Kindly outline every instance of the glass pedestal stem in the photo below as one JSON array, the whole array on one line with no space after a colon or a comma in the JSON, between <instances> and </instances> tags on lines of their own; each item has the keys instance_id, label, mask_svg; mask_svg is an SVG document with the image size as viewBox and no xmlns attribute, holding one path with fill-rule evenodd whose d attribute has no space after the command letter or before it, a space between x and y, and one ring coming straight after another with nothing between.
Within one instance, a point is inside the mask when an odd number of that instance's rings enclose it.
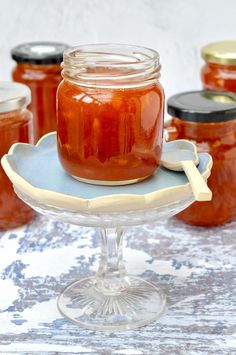
<instances>
[{"instance_id":1,"label":"glass pedestal stem","mask_svg":"<svg viewBox=\"0 0 236 355\"><path fill-rule=\"evenodd\" d=\"M129 279L127 275L125 266L123 260L123 230L120 228L107 228L101 230L101 257L98 272L97 272L95 284L98 289L105 294L111 295L123 290L129 285Z\"/></svg>"}]
</instances>

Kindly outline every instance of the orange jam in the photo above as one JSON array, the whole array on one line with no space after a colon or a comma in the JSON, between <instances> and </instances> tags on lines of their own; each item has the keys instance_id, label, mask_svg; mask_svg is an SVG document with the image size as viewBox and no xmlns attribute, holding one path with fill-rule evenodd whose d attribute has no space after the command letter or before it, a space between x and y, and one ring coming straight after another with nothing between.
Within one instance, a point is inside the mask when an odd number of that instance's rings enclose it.
<instances>
[{"instance_id":1,"label":"orange jam","mask_svg":"<svg viewBox=\"0 0 236 355\"><path fill-rule=\"evenodd\" d=\"M235 103L236 97L234 94L210 92L212 96L207 96L208 98L212 97L212 103L207 103L200 99L199 94L204 95L204 92L186 93L174 96L168 101L168 112L179 116L169 121L166 125L168 140L187 139L197 144L198 153L205 152L211 154L213 161L213 166L207 183L213 194L212 201L206 202L196 202L179 214L176 217L189 224L204 226L213 226L225 223L236 218L236 107ZM180 102L183 107L177 106ZM219 102L216 101L218 96ZM175 96L177 98L174 103Z\"/></svg>"},{"instance_id":2,"label":"orange jam","mask_svg":"<svg viewBox=\"0 0 236 355\"><path fill-rule=\"evenodd\" d=\"M19 142L32 143L33 136L32 135L32 113L25 108L25 105L29 102L30 94L29 89L23 85L12 83L0 82L0 135L1 139L0 150L0 158L8 152L12 144ZM35 214L33 210L21 201L14 192L12 184L3 170L2 166L0 166L0 230L4 230L14 228L29 222ZM15 105L15 109L12 110L12 105ZM24 98L26 99L24 104ZM17 105L17 99L19 100ZM5 90L6 96L4 93ZM14 103L12 104L13 99Z\"/></svg>"},{"instance_id":3,"label":"orange jam","mask_svg":"<svg viewBox=\"0 0 236 355\"><path fill-rule=\"evenodd\" d=\"M206 46L202 49L202 57L206 62L202 69L201 74L201 78L205 89L214 90L223 90L227 91L236 92L236 41L223 41L210 44Z\"/></svg>"},{"instance_id":4,"label":"orange jam","mask_svg":"<svg viewBox=\"0 0 236 355\"><path fill-rule=\"evenodd\" d=\"M64 79L60 85L58 91L58 150L60 161L67 172L74 177L82 181L99 184L123 184L132 183L144 179L153 174L159 164L162 146L163 116L164 94L155 74L152 80L138 79L133 84L133 77L128 75L124 82L127 71L103 68L89 70L85 83L75 75L74 81L68 78L64 63ZM97 85L93 85L97 74L102 82ZM122 82L115 83L117 78L118 82L121 77ZM106 55L103 51L100 56ZM150 50L151 54L157 53ZM94 79L89 79L91 74ZM99 57L98 62L103 60ZM118 61L117 65L123 64ZM104 51L110 49L105 47ZM131 68L130 73L134 74ZM129 80L129 85L125 82Z\"/></svg>"},{"instance_id":5,"label":"orange jam","mask_svg":"<svg viewBox=\"0 0 236 355\"><path fill-rule=\"evenodd\" d=\"M33 114L34 133L35 143L45 134L56 130L56 96L57 88L61 80L61 68L60 64L63 56L63 52L67 47L66 45L58 43L44 42L40 43L36 42L19 45L12 50L12 57L16 60L17 64L12 73L12 77L14 81L24 83L31 88L32 101L29 107Z\"/></svg>"}]
</instances>

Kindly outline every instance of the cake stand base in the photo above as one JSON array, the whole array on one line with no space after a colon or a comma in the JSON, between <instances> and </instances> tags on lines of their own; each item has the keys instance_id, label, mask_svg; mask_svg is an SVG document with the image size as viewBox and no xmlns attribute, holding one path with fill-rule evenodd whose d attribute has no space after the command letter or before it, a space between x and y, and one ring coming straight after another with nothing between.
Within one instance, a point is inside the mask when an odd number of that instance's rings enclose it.
<instances>
[{"instance_id":1,"label":"cake stand base","mask_svg":"<svg viewBox=\"0 0 236 355\"><path fill-rule=\"evenodd\" d=\"M120 331L132 329L148 324L152 321L158 319L164 310L166 302L164 294L153 284L137 277L129 276L125 280L126 285L114 294L104 293L99 286L99 280L96 278L88 278L77 281L65 288L58 298L58 308L62 315L77 325L94 330L111 331Z\"/></svg>"},{"instance_id":2,"label":"cake stand base","mask_svg":"<svg viewBox=\"0 0 236 355\"><path fill-rule=\"evenodd\" d=\"M101 240L101 249L99 267L95 277L77 281L67 287L60 295L58 301L58 307L62 315L77 325L94 330L121 331L137 328L157 319L165 309L165 296L157 287L146 281L127 274L123 257L123 230L128 227L149 223L171 217L186 208L195 200L185 173L169 171L161 167L153 176L139 183L126 186L96 186L77 181L64 172L58 159L56 139L56 133L50 133L40 140L36 147L26 144L18 144L13 146L8 155L3 157L2 164L14 186L15 191L22 200L38 212L65 222L78 225L98 228ZM198 169L205 180L209 177L213 159L207 154L200 154ZM171 151L183 146L187 141L182 140L165 144L163 150Z\"/></svg>"}]
</instances>

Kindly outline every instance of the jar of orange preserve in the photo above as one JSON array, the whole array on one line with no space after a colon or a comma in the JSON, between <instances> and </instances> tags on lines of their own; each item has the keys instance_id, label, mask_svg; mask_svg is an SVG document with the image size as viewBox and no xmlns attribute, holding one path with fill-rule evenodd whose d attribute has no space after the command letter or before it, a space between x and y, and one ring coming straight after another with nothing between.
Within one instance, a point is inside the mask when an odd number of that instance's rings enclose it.
<instances>
[{"instance_id":1,"label":"jar of orange preserve","mask_svg":"<svg viewBox=\"0 0 236 355\"><path fill-rule=\"evenodd\" d=\"M10 82L0 82L0 151L0 158L8 152L12 144L18 142L33 143L32 127L32 113L25 108L30 103L31 97L30 91L28 87L22 84ZM21 201L14 192L12 184L6 175L1 165L0 166L0 230L4 230L17 227L26 223L29 222L34 215L34 211Z\"/></svg>"},{"instance_id":2,"label":"jar of orange preserve","mask_svg":"<svg viewBox=\"0 0 236 355\"><path fill-rule=\"evenodd\" d=\"M164 97L163 90L159 82L160 70L159 56L157 52L146 48L127 45L118 45L107 44L103 45L88 45L73 48L64 52L63 67L62 75L64 79L58 87L58 149L60 161L67 172L75 178L81 181L94 184L109 185L118 185L135 183L148 177L154 173L159 164L162 147L163 119L163 109Z\"/></svg>"},{"instance_id":3,"label":"jar of orange preserve","mask_svg":"<svg viewBox=\"0 0 236 355\"><path fill-rule=\"evenodd\" d=\"M212 226L224 223L233 220L236 216L236 95L232 93L212 91L194 91L179 94L172 96L168 101L168 113L174 117L167 124L167 140L183 139L187 139L196 143L199 152L206 152L212 155L213 161L213 167L211 171L211 175L208 181L208 185L214 195L211 202L195 202L176 217L190 224L202 226Z\"/></svg>"},{"instance_id":4,"label":"jar of orange preserve","mask_svg":"<svg viewBox=\"0 0 236 355\"><path fill-rule=\"evenodd\" d=\"M224 90L229 91L236 92L236 40L232 41L223 41L210 44L202 48L202 56L206 63L203 67L201 73L202 82L205 89L216 90Z\"/></svg>"},{"instance_id":5,"label":"jar of orange preserve","mask_svg":"<svg viewBox=\"0 0 236 355\"><path fill-rule=\"evenodd\" d=\"M34 42L19 45L13 48L11 52L12 57L17 63L16 67L13 69L12 76L13 80L19 82L26 84L30 87L32 96L32 104L30 105L30 109L33 113L34 123L34 131L35 143L45 134L56 130L56 94L57 88L61 80L61 68L60 63L62 62L63 52L68 46L62 43L48 42Z\"/></svg>"}]
</instances>

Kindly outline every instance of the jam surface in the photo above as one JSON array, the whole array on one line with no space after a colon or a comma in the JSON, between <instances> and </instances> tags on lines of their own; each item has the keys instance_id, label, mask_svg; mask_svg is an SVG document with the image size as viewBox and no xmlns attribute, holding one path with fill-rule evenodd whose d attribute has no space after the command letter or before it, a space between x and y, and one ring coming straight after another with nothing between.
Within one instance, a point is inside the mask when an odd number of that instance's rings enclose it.
<instances>
[{"instance_id":1,"label":"jam surface","mask_svg":"<svg viewBox=\"0 0 236 355\"><path fill-rule=\"evenodd\" d=\"M15 228L30 221L35 214L35 212L18 198L13 189L12 184L3 170L2 166L0 166L0 230ZM20 111L14 111L7 113L0 113L0 134L1 138L0 151L0 158L7 153L12 144L19 142L32 142L32 131L31 122L32 114L27 110Z\"/></svg>"},{"instance_id":2,"label":"jam surface","mask_svg":"<svg viewBox=\"0 0 236 355\"><path fill-rule=\"evenodd\" d=\"M202 69L201 74L201 78L205 89L212 90L218 90L236 92L236 66L225 65L219 64L207 63Z\"/></svg>"},{"instance_id":3,"label":"jam surface","mask_svg":"<svg viewBox=\"0 0 236 355\"><path fill-rule=\"evenodd\" d=\"M175 118L167 123L168 137L169 141L177 139L188 139L196 143L198 148L198 152L206 152L212 155L213 161L213 165L210 178L208 180L208 185L214 195L211 202L196 202L176 216L187 223L202 226L212 226L225 223L236 218L236 120L218 123L204 123L186 122Z\"/></svg>"},{"instance_id":4,"label":"jam surface","mask_svg":"<svg viewBox=\"0 0 236 355\"><path fill-rule=\"evenodd\" d=\"M81 87L64 80L60 85L58 91L58 149L60 161L67 172L72 176L90 180L111 181L127 181L144 178L152 175L159 163L162 145L164 95L161 86L157 83L149 86L121 89L85 87Z\"/></svg>"},{"instance_id":5,"label":"jam surface","mask_svg":"<svg viewBox=\"0 0 236 355\"><path fill-rule=\"evenodd\" d=\"M14 81L25 84L30 87L32 95L32 102L29 107L33 114L34 122L34 139L35 143L45 134L56 130L56 96L57 88L61 80L61 68L60 64L44 65L39 65L20 63L14 68L12 75Z\"/></svg>"}]
</instances>

